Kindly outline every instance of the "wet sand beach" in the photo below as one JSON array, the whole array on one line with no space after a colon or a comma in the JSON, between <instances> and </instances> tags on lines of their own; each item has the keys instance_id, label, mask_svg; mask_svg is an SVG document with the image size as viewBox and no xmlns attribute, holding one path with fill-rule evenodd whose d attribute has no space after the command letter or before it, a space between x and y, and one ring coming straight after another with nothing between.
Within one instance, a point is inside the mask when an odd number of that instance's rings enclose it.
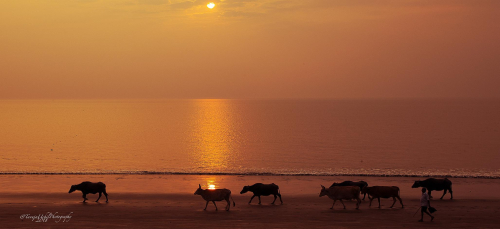
<instances>
[{"instance_id":1,"label":"wet sand beach","mask_svg":"<svg viewBox=\"0 0 500 229\"><path fill-rule=\"evenodd\" d=\"M419 206L420 189L411 189L412 182L420 178L408 177L363 177L315 176L216 176L194 175L1 175L0 180L0 221L3 228L114 228L125 226L136 228L250 228L260 227L283 228L430 228L497 228L500 224L500 197L494 192L500 188L500 179L453 178L454 199L450 200L447 194L443 200L439 200L442 192L433 193L434 199L430 204L438 209L434 223L427 217L423 223L417 222L420 213L415 214ZM381 210L376 200L368 207L368 199L362 202L359 210L355 210L355 201L344 201L347 209L343 211L341 203L337 201L334 210L329 210L333 201L325 197L319 197L320 184L327 186L344 180L365 180L371 185L398 185L401 189L401 196L406 206L402 209L398 201L391 210L392 199L381 199ZM224 211L225 202L217 202L218 211L210 204L207 211L203 211L205 203L200 196L192 195L200 182L204 187L209 180L219 188L229 188L237 205L228 212ZM273 197L262 197L262 205L258 205L257 197L249 206L250 193L240 195L241 187L258 182L269 183L274 182L280 186L284 204L270 205ZM102 197L99 203L95 203L96 195L88 195L89 201L83 205L80 191L68 195L69 186L86 180L106 182L109 195L109 203ZM45 215L49 212L61 216L71 215L69 221L50 219L45 222L39 222L26 218L21 220L22 215Z\"/></svg>"}]
</instances>

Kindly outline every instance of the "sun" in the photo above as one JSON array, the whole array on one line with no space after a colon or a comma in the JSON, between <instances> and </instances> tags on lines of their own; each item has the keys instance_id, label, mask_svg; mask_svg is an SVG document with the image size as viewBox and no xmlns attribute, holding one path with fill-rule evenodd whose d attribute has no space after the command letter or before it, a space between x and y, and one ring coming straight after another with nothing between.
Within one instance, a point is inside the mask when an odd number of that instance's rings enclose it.
<instances>
[{"instance_id":1,"label":"sun","mask_svg":"<svg viewBox=\"0 0 500 229\"><path fill-rule=\"evenodd\" d=\"M215 5L212 1L211 3L207 4L207 7L211 9L215 7Z\"/></svg>"}]
</instances>

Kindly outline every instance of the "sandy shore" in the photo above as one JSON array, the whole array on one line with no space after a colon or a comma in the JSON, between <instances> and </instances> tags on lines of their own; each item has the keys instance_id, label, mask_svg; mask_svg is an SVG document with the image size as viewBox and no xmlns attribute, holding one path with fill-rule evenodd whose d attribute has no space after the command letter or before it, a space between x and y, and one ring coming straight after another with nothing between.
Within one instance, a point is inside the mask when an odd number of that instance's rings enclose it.
<instances>
[{"instance_id":1,"label":"sandy shore","mask_svg":"<svg viewBox=\"0 0 500 229\"><path fill-rule=\"evenodd\" d=\"M449 194L442 200L432 200L432 205L438 209L434 222L417 222L420 216L414 214L417 210L420 193L419 189L411 189L411 185L416 178L382 177L314 177L274 176L219 176L183 175L1 175L0 180L0 216L1 228L114 228L124 226L135 228L192 228L196 227L215 228L269 227L274 228L420 228L500 228L500 196L495 195L500 186L500 180L486 179L453 178L454 200L449 200ZM333 201L325 197L319 198L320 184L327 186L334 182L339 182L345 180L365 180L371 185L398 185L401 189L401 196L405 205L403 210L398 203L391 209L392 200L382 199L382 208L378 210L376 201L368 208L368 200L362 203L359 210L355 210L355 202L345 201L347 209L343 211L341 203L337 203L334 210L329 209ZM230 212L223 211L225 203L219 201L217 212L211 204L207 211L203 211L205 203L200 196L193 195L199 183L205 185L209 182L215 183L218 187L231 189L236 205ZM252 194L239 195L241 188L254 182L273 183L280 185L284 205L269 205L273 197L262 197L262 205L257 205L257 198L252 205L247 204ZM101 181L107 184L110 202L106 204L103 198L100 203L92 202L98 195L89 195L89 203L83 205L80 193L67 194L71 184L76 184L86 180L93 181ZM44 222L37 222L27 218L21 220L22 214L44 215L48 212L62 216L72 213L68 223L51 218ZM433 195L438 198L442 192L437 192Z\"/></svg>"}]
</instances>

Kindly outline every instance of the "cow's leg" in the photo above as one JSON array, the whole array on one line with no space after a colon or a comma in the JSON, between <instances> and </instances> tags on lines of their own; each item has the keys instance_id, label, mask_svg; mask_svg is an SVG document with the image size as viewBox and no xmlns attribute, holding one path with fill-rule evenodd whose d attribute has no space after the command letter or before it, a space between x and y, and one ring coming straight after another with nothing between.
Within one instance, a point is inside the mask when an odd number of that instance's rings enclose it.
<instances>
[{"instance_id":1,"label":"cow's leg","mask_svg":"<svg viewBox=\"0 0 500 229\"><path fill-rule=\"evenodd\" d=\"M250 204L251 203L253 199L256 195L253 195L250 200L248 204Z\"/></svg>"},{"instance_id":2,"label":"cow's leg","mask_svg":"<svg viewBox=\"0 0 500 229\"><path fill-rule=\"evenodd\" d=\"M447 190L445 187L443 194L440 199L441 200L442 200L444 196L447 192Z\"/></svg>"},{"instance_id":3,"label":"cow's leg","mask_svg":"<svg viewBox=\"0 0 500 229\"><path fill-rule=\"evenodd\" d=\"M108 195L105 190L103 192L106 198L106 202L108 202Z\"/></svg>"},{"instance_id":4,"label":"cow's leg","mask_svg":"<svg viewBox=\"0 0 500 229\"><path fill-rule=\"evenodd\" d=\"M216 211L218 211L215 201L212 201L216 209Z\"/></svg>"},{"instance_id":5,"label":"cow's leg","mask_svg":"<svg viewBox=\"0 0 500 229\"><path fill-rule=\"evenodd\" d=\"M396 202L396 198L394 196L393 199L393 203L390 208L394 208L392 207L394 206Z\"/></svg>"},{"instance_id":6,"label":"cow's leg","mask_svg":"<svg viewBox=\"0 0 500 229\"><path fill-rule=\"evenodd\" d=\"M373 199L372 197L371 199L369 195L370 204L369 202L369 207L371 207Z\"/></svg>"},{"instance_id":7,"label":"cow's leg","mask_svg":"<svg viewBox=\"0 0 500 229\"><path fill-rule=\"evenodd\" d=\"M378 197L378 201L379 205L378 208L381 208L380 201L380 197Z\"/></svg>"},{"instance_id":8,"label":"cow's leg","mask_svg":"<svg viewBox=\"0 0 500 229\"><path fill-rule=\"evenodd\" d=\"M364 196L362 200L365 200L366 196L366 193L364 193Z\"/></svg>"},{"instance_id":9,"label":"cow's leg","mask_svg":"<svg viewBox=\"0 0 500 229\"><path fill-rule=\"evenodd\" d=\"M450 199L453 199L453 192L450 186L449 190L451 197Z\"/></svg>"},{"instance_id":10,"label":"cow's leg","mask_svg":"<svg viewBox=\"0 0 500 229\"><path fill-rule=\"evenodd\" d=\"M361 202L361 200L358 196L356 204L356 209L359 209L359 205Z\"/></svg>"},{"instance_id":11,"label":"cow's leg","mask_svg":"<svg viewBox=\"0 0 500 229\"><path fill-rule=\"evenodd\" d=\"M281 199L281 194L280 193L276 194L279 196L281 203L282 204L283 204L282 197Z\"/></svg>"},{"instance_id":12,"label":"cow's leg","mask_svg":"<svg viewBox=\"0 0 500 229\"><path fill-rule=\"evenodd\" d=\"M98 202L102 195L102 192L99 192L99 194L98 199L94 202Z\"/></svg>"},{"instance_id":13,"label":"cow's leg","mask_svg":"<svg viewBox=\"0 0 500 229\"><path fill-rule=\"evenodd\" d=\"M402 207L403 209L404 207L401 197L400 199L400 196L397 196L395 197L399 200Z\"/></svg>"},{"instance_id":14,"label":"cow's leg","mask_svg":"<svg viewBox=\"0 0 500 229\"><path fill-rule=\"evenodd\" d=\"M341 198L340 201L342 204L344 209L346 209L345 205L342 200Z\"/></svg>"},{"instance_id":15,"label":"cow's leg","mask_svg":"<svg viewBox=\"0 0 500 229\"><path fill-rule=\"evenodd\" d=\"M273 204L274 205L277 198L277 196L278 195L274 194L274 201L270 204Z\"/></svg>"},{"instance_id":16,"label":"cow's leg","mask_svg":"<svg viewBox=\"0 0 500 229\"><path fill-rule=\"evenodd\" d=\"M206 205L204 209L205 210L206 210L208 205L209 201L206 201Z\"/></svg>"},{"instance_id":17,"label":"cow's leg","mask_svg":"<svg viewBox=\"0 0 500 229\"><path fill-rule=\"evenodd\" d=\"M86 194L84 192L82 196L84 200L83 203L87 202L85 201L89 199L86 198Z\"/></svg>"},{"instance_id":18,"label":"cow's leg","mask_svg":"<svg viewBox=\"0 0 500 229\"><path fill-rule=\"evenodd\" d=\"M332 207L329 209L333 209L334 206L336 202L336 198L333 202Z\"/></svg>"},{"instance_id":19,"label":"cow's leg","mask_svg":"<svg viewBox=\"0 0 500 229\"><path fill-rule=\"evenodd\" d=\"M261 202L261 197L259 196L258 195L259 201L258 205L259 204L260 206Z\"/></svg>"},{"instance_id":20,"label":"cow's leg","mask_svg":"<svg viewBox=\"0 0 500 229\"><path fill-rule=\"evenodd\" d=\"M431 190L428 191L429 197L429 199L432 199L433 198L431 194Z\"/></svg>"},{"instance_id":21,"label":"cow's leg","mask_svg":"<svg viewBox=\"0 0 500 229\"><path fill-rule=\"evenodd\" d=\"M230 209L230 201L228 196L226 199L227 202L226 211L229 211Z\"/></svg>"}]
</instances>

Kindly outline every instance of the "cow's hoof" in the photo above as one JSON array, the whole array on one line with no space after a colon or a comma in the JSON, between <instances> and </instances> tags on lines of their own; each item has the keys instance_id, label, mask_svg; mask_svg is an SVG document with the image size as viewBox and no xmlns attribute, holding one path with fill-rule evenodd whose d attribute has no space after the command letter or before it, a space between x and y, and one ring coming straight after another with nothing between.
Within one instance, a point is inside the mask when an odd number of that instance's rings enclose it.
<instances>
[{"instance_id":1,"label":"cow's hoof","mask_svg":"<svg viewBox=\"0 0 500 229\"><path fill-rule=\"evenodd\" d=\"M333 210L333 206L332 208L329 209Z\"/></svg>"},{"instance_id":2,"label":"cow's hoof","mask_svg":"<svg viewBox=\"0 0 500 229\"><path fill-rule=\"evenodd\" d=\"M276 204L274 203L274 202L270 204L272 205Z\"/></svg>"}]
</instances>

